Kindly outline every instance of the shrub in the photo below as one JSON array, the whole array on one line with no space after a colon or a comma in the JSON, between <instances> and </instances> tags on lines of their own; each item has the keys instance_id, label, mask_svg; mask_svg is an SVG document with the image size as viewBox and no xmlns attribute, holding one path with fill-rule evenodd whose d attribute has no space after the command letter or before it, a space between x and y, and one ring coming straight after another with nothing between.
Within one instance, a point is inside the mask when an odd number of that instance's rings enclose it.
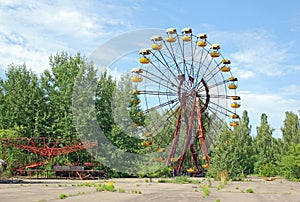
<instances>
[{"instance_id":1,"label":"shrub","mask_svg":"<svg viewBox=\"0 0 300 202\"><path fill-rule=\"evenodd\" d=\"M59 195L60 200L61 199L65 199L64 198L68 197L68 195L63 193Z\"/></svg>"},{"instance_id":2,"label":"shrub","mask_svg":"<svg viewBox=\"0 0 300 202\"><path fill-rule=\"evenodd\" d=\"M254 190L251 188L249 188L245 190L247 191L245 192L250 193L254 193Z\"/></svg>"},{"instance_id":3,"label":"shrub","mask_svg":"<svg viewBox=\"0 0 300 202\"><path fill-rule=\"evenodd\" d=\"M116 191L115 187L113 183L107 183L105 184L98 184L96 190L97 191L108 191L112 192Z\"/></svg>"},{"instance_id":4,"label":"shrub","mask_svg":"<svg viewBox=\"0 0 300 202\"><path fill-rule=\"evenodd\" d=\"M208 186L207 185L203 185L202 188L202 189L204 196L208 196L210 194L210 190Z\"/></svg>"},{"instance_id":5,"label":"shrub","mask_svg":"<svg viewBox=\"0 0 300 202\"><path fill-rule=\"evenodd\" d=\"M119 193L125 193L126 192L125 189L121 188L119 188Z\"/></svg>"},{"instance_id":6,"label":"shrub","mask_svg":"<svg viewBox=\"0 0 300 202\"><path fill-rule=\"evenodd\" d=\"M292 145L290 146L288 154L283 156L282 157L280 164L280 171L283 176L287 179L296 181L300 181L300 144L295 144L297 145Z\"/></svg>"},{"instance_id":7,"label":"shrub","mask_svg":"<svg viewBox=\"0 0 300 202\"><path fill-rule=\"evenodd\" d=\"M272 177L277 175L275 174L277 174L275 165L270 163L266 163L268 164L261 165L259 168L259 175L261 176Z\"/></svg>"}]
</instances>

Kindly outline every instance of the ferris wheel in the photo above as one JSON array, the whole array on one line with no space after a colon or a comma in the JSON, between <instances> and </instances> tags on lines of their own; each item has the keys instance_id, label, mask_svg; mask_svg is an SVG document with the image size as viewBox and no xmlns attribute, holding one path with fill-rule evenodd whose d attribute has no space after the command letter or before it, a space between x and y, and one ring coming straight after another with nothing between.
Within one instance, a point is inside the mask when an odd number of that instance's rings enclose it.
<instances>
[{"instance_id":1,"label":"ferris wheel","mask_svg":"<svg viewBox=\"0 0 300 202\"><path fill-rule=\"evenodd\" d=\"M210 163L209 154L211 147L218 137L218 132L225 122L229 121L229 127L234 127L239 125L239 116L235 110L240 107L240 97L236 93L238 79L232 75L230 66L231 61L223 56L220 51L221 45L208 42L206 34L202 34L194 35L191 28L184 28L179 34L175 28L170 28L166 30L166 36L152 36L149 49L141 49L139 52L140 56L139 61L141 65L131 70L132 74L131 81L136 84L136 88L131 92L130 107L130 115L134 124L138 127L141 135L145 139L142 143L148 150L156 153L155 160L168 166L172 165L178 173L182 171L183 167L185 161L190 161L194 166L187 171L196 172L207 168Z\"/></svg>"}]
</instances>

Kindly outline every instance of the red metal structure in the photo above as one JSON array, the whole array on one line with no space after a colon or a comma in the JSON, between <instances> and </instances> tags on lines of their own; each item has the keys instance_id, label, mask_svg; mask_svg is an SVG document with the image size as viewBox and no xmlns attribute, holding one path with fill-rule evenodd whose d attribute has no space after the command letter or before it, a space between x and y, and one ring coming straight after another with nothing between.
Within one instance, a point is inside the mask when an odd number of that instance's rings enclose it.
<instances>
[{"instance_id":1,"label":"red metal structure","mask_svg":"<svg viewBox=\"0 0 300 202\"><path fill-rule=\"evenodd\" d=\"M29 164L16 167L14 171L22 174L27 173L28 169L33 169L38 167L49 163L55 157L61 155L79 151L81 150L97 148L95 150L97 153L98 142L96 141L83 142L83 141L76 139L65 139L42 137L34 137L30 138L24 137L20 137L18 138L1 138L2 148L2 152L5 159L6 157L6 147L12 147L17 148L21 150L34 153L43 158L45 160L38 162L33 162ZM65 165L65 170L59 169L61 170L55 170L55 172L70 172L74 171L81 180L83 176L78 172L79 170L83 171L84 166L78 167L80 166L72 166L72 169L68 168L67 169ZM91 166L91 163L84 163L87 165Z\"/></svg>"}]
</instances>

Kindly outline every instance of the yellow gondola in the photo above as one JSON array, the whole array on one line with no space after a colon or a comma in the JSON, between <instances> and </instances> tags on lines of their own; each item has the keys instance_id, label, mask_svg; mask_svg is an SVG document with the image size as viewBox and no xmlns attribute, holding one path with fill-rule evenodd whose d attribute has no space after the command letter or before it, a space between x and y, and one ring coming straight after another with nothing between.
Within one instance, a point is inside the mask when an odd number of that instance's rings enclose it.
<instances>
[{"instance_id":1,"label":"yellow gondola","mask_svg":"<svg viewBox=\"0 0 300 202\"><path fill-rule=\"evenodd\" d=\"M143 145L141 146L150 147L148 146L153 146L153 143L150 141L145 141L141 143Z\"/></svg>"},{"instance_id":2,"label":"yellow gondola","mask_svg":"<svg viewBox=\"0 0 300 202\"><path fill-rule=\"evenodd\" d=\"M151 46L152 49L155 50L161 50L162 49L162 45L161 44L153 43Z\"/></svg>"},{"instance_id":3,"label":"yellow gondola","mask_svg":"<svg viewBox=\"0 0 300 202\"><path fill-rule=\"evenodd\" d=\"M230 72L230 67L223 65L225 66L221 67L221 71L224 72Z\"/></svg>"},{"instance_id":4,"label":"yellow gondola","mask_svg":"<svg viewBox=\"0 0 300 202\"><path fill-rule=\"evenodd\" d=\"M141 57L139 60L140 63L142 64L146 64L150 63L151 60L150 59L145 57Z\"/></svg>"},{"instance_id":5,"label":"yellow gondola","mask_svg":"<svg viewBox=\"0 0 300 202\"><path fill-rule=\"evenodd\" d=\"M193 40L192 39L191 36L185 36L187 35L183 36L182 37L181 39L186 42L189 41Z\"/></svg>"},{"instance_id":6,"label":"yellow gondola","mask_svg":"<svg viewBox=\"0 0 300 202\"><path fill-rule=\"evenodd\" d=\"M240 118L238 114L232 114L231 113L230 118L235 119L239 119Z\"/></svg>"},{"instance_id":7,"label":"yellow gondola","mask_svg":"<svg viewBox=\"0 0 300 202\"><path fill-rule=\"evenodd\" d=\"M133 82L137 82L138 83L143 81L143 78L134 76L134 77L131 78L132 83Z\"/></svg>"},{"instance_id":8,"label":"yellow gondola","mask_svg":"<svg viewBox=\"0 0 300 202\"><path fill-rule=\"evenodd\" d=\"M213 57L219 57L220 55L220 53L216 51L214 51L210 53L210 56Z\"/></svg>"},{"instance_id":9,"label":"yellow gondola","mask_svg":"<svg viewBox=\"0 0 300 202\"><path fill-rule=\"evenodd\" d=\"M203 164L202 167L203 169L207 169L209 165L207 164Z\"/></svg>"},{"instance_id":10,"label":"yellow gondola","mask_svg":"<svg viewBox=\"0 0 300 202\"><path fill-rule=\"evenodd\" d=\"M239 125L239 122L235 121L233 121L229 123L229 125L235 127Z\"/></svg>"},{"instance_id":11,"label":"yellow gondola","mask_svg":"<svg viewBox=\"0 0 300 202\"><path fill-rule=\"evenodd\" d=\"M229 76L228 81L233 81L231 82L238 81L238 78L234 77L230 77Z\"/></svg>"},{"instance_id":12,"label":"yellow gondola","mask_svg":"<svg viewBox=\"0 0 300 202\"><path fill-rule=\"evenodd\" d=\"M240 96L231 96L231 99L234 100L240 100Z\"/></svg>"},{"instance_id":13,"label":"yellow gondola","mask_svg":"<svg viewBox=\"0 0 300 202\"><path fill-rule=\"evenodd\" d=\"M206 40L207 36L206 34L198 34L197 37L198 39L202 39L196 43L198 44L197 45L200 47L205 47L207 44Z\"/></svg>"},{"instance_id":14,"label":"yellow gondola","mask_svg":"<svg viewBox=\"0 0 300 202\"><path fill-rule=\"evenodd\" d=\"M166 37L166 41L171 43L176 41L175 34L176 36L177 32L175 28L168 28L166 31L166 32L168 35L168 37Z\"/></svg>"},{"instance_id":15,"label":"yellow gondola","mask_svg":"<svg viewBox=\"0 0 300 202\"><path fill-rule=\"evenodd\" d=\"M237 85L233 83L231 83L228 85L228 89L237 89Z\"/></svg>"},{"instance_id":16,"label":"yellow gondola","mask_svg":"<svg viewBox=\"0 0 300 202\"><path fill-rule=\"evenodd\" d=\"M228 59L223 59L222 62L224 64L231 64L231 61Z\"/></svg>"},{"instance_id":17,"label":"yellow gondola","mask_svg":"<svg viewBox=\"0 0 300 202\"><path fill-rule=\"evenodd\" d=\"M191 35L192 33L192 29L190 28L186 28L182 29L182 35L183 33L182 40L185 41L191 41L192 39Z\"/></svg>"},{"instance_id":18,"label":"yellow gondola","mask_svg":"<svg viewBox=\"0 0 300 202\"><path fill-rule=\"evenodd\" d=\"M195 168L191 168L187 169L187 172L190 173L196 173L200 171L198 169L194 167Z\"/></svg>"},{"instance_id":19,"label":"yellow gondola","mask_svg":"<svg viewBox=\"0 0 300 202\"><path fill-rule=\"evenodd\" d=\"M207 44L207 42L203 41L198 41L197 44L199 47L205 47Z\"/></svg>"},{"instance_id":20,"label":"yellow gondola","mask_svg":"<svg viewBox=\"0 0 300 202\"><path fill-rule=\"evenodd\" d=\"M240 104L236 102L233 102L231 105L232 108L239 108L240 106Z\"/></svg>"},{"instance_id":21,"label":"yellow gondola","mask_svg":"<svg viewBox=\"0 0 300 202\"><path fill-rule=\"evenodd\" d=\"M166 41L172 43L176 41L176 38L171 36L167 36L169 37L166 37Z\"/></svg>"}]
</instances>

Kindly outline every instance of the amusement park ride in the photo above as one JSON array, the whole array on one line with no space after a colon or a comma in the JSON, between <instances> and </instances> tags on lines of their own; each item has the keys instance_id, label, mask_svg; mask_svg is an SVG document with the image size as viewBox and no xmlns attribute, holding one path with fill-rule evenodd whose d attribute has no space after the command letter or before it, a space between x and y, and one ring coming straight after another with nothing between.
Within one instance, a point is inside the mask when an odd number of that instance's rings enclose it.
<instances>
[{"instance_id":1,"label":"amusement park ride","mask_svg":"<svg viewBox=\"0 0 300 202\"><path fill-rule=\"evenodd\" d=\"M160 152L164 151L159 158L154 159L163 163L167 166L172 166L177 174L184 172L183 168L184 162L189 154L193 163L193 167L187 168L187 172L192 175L200 175L210 164L209 154L211 145L215 142L218 136L218 131L222 127L224 122L229 120L229 126L234 127L239 125L239 116L235 110L240 107L240 97L236 95L237 83L238 79L232 75L230 66L231 62L229 59L223 57L220 51L221 46L218 44L213 44L208 41L206 34L202 34L194 35L191 28L184 28L179 34L175 28L170 28L166 30L166 36L153 36L151 39L152 43L150 49L143 49L139 51L140 56L139 61L142 66L132 69L132 82L136 83L136 90L132 91L132 97L138 96L138 100L132 99L142 110L136 114L133 114L134 117L141 116L147 117L150 121L147 123L142 119L133 119L134 124L142 131L142 135L145 139L142 145L146 147L152 147L154 152ZM164 133L166 127L173 129L173 133L172 137L160 136L160 139L155 135ZM160 113L160 120L156 119L155 113Z\"/></svg>"},{"instance_id":2,"label":"amusement park ride","mask_svg":"<svg viewBox=\"0 0 300 202\"><path fill-rule=\"evenodd\" d=\"M41 137L28 138L26 137L21 137L17 138L1 138L2 152L5 160L6 156L6 148L9 147L16 148L20 150L25 151L36 154L43 160L38 162L33 162L29 164L25 165L13 166L12 174L17 175L28 175L28 171L30 173L37 171L36 168L47 164L55 157L60 155L67 154L66 155L73 152L77 152L81 150L96 148L98 147L98 141L83 142L79 140L73 139L64 139ZM87 173L92 173L87 170L84 170L84 166L72 165L74 166L53 166L53 171L58 175L62 174L66 177L70 176L71 173L80 179L86 176ZM83 163L87 166L92 166L91 163Z\"/></svg>"}]
</instances>

